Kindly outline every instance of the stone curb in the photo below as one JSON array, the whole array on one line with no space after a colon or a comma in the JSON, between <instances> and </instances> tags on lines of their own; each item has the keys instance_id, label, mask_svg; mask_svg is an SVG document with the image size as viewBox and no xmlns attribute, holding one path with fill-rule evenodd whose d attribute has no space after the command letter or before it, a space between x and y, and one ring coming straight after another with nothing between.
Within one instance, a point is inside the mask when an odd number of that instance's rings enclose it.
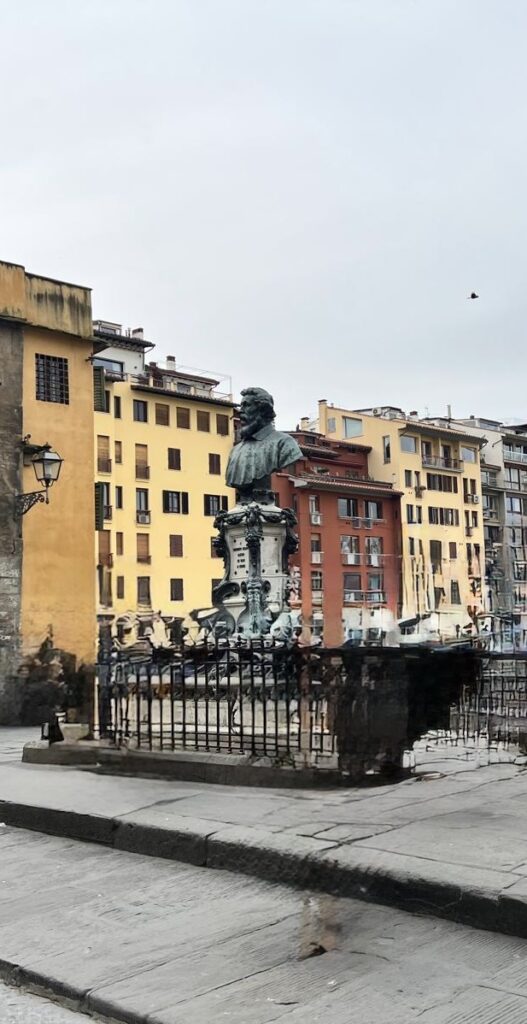
<instances>
[{"instance_id":1,"label":"stone curb","mask_svg":"<svg viewBox=\"0 0 527 1024\"><path fill-rule=\"evenodd\" d=\"M123 851L169 859L194 865L237 872L269 881L390 906L417 914L426 914L495 932L527 938L527 897L514 893L514 882L521 882L520 876L499 871L480 869L349 845L325 842L306 837L227 825L218 828L217 824L194 819L190 826L182 819L172 828L132 821L132 813L121 819L4 801L0 803L0 819L9 825L70 839L96 843Z\"/></svg>"},{"instance_id":2,"label":"stone curb","mask_svg":"<svg viewBox=\"0 0 527 1024\"><path fill-rule=\"evenodd\" d=\"M10 986L17 988L21 987L35 994L40 995L74 1011L87 1014L91 1017L95 1012L101 1021L108 1021L108 1024L157 1024L151 1015L137 1014L132 1010L122 1008L99 997L91 996L90 990L82 989L23 966L0 959L0 980Z\"/></svg>"}]
</instances>

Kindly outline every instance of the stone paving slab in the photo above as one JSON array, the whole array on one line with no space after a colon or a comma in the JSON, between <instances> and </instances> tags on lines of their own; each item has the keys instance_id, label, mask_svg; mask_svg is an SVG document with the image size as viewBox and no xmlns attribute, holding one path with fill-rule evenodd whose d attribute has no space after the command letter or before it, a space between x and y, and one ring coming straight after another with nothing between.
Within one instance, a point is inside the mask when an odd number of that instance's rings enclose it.
<instances>
[{"instance_id":1,"label":"stone paving slab","mask_svg":"<svg viewBox=\"0 0 527 1024\"><path fill-rule=\"evenodd\" d=\"M195 1024L226 1019L233 1024L351 1024L413 1024L424 1020L431 1024L521 1024L527 1019L526 941L384 907L263 882L230 872L216 871L136 855L6 827L0 835L0 975L71 1001L73 1008L129 1024Z\"/></svg>"},{"instance_id":2,"label":"stone paving slab","mask_svg":"<svg viewBox=\"0 0 527 1024\"><path fill-rule=\"evenodd\" d=\"M196 865L227 869L294 885L417 909L479 926L527 936L527 772L521 765L497 764L436 778L421 777L381 787L328 790L294 790L238 787L100 775L87 770L16 763L12 758L13 740L6 758L0 729L0 822L17 826Z\"/></svg>"}]
</instances>

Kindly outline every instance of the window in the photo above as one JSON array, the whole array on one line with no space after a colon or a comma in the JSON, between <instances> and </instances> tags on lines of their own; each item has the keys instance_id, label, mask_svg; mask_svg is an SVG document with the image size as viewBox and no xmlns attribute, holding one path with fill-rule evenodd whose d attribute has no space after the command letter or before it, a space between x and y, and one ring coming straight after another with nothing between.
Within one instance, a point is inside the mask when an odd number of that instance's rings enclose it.
<instances>
[{"instance_id":1,"label":"window","mask_svg":"<svg viewBox=\"0 0 527 1024\"><path fill-rule=\"evenodd\" d=\"M133 417L134 421L141 422L148 422L148 404L146 401L138 400L133 399Z\"/></svg>"},{"instance_id":2,"label":"window","mask_svg":"<svg viewBox=\"0 0 527 1024\"><path fill-rule=\"evenodd\" d=\"M216 431L218 435L224 436L228 436L229 432L229 416L222 414L216 414Z\"/></svg>"},{"instance_id":3,"label":"window","mask_svg":"<svg viewBox=\"0 0 527 1024\"><path fill-rule=\"evenodd\" d=\"M116 532L116 555L123 555L124 551L124 536L122 532Z\"/></svg>"},{"instance_id":4,"label":"window","mask_svg":"<svg viewBox=\"0 0 527 1024\"><path fill-rule=\"evenodd\" d=\"M104 394L104 410L105 414L110 412L110 391L105 389Z\"/></svg>"},{"instance_id":5,"label":"window","mask_svg":"<svg viewBox=\"0 0 527 1024\"><path fill-rule=\"evenodd\" d=\"M405 470L405 486L407 487L411 487L412 485L412 471L410 470Z\"/></svg>"},{"instance_id":6,"label":"window","mask_svg":"<svg viewBox=\"0 0 527 1024\"><path fill-rule=\"evenodd\" d=\"M150 469L148 463L148 446L143 444L135 444L135 475L137 479L149 479L150 473Z\"/></svg>"},{"instance_id":7,"label":"window","mask_svg":"<svg viewBox=\"0 0 527 1024\"><path fill-rule=\"evenodd\" d=\"M421 441L421 455L423 460L428 461L432 458L432 445L430 441Z\"/></svg>"},{"instance_id":8,"label":"window","mask_svg":"<svg viewBox=\"0 0 527 1024\"><path fill-rule=\"evenodd\" d=\"M437 610L445 596L444 588L440 587L434 587L434 605Z\"/></svg>"},{"instance_id":9,"label":"window","mask_svg":"<svg viewBox=\"0 0 527 1024\"><path fill-rule=\"evenodd\" d=\"M214 495L204 495L204 514L207 516L215 516L221 511L228 511L228 499L226 496Z\"/></svg>"},{"instance_id":10,"label":"window","mask_svg":"<svg viewBox=\"0 0 527 1024\"><path fill-rule=\"evenodd\" d=\"M124 363L120 361L116 360L103 358L97 355L93 360L93 366L102 368L111 374L118 375L122 375L124 370Z\"/></svg>"},{"instance_id":11,"label":"window","mask_svg":"<svg viewBox=\"0 0 527 1024\"><path fill-rule=\"evenodd\" d=\"M94 410L103 412L108 411L105 407L105 375L103 367L93 366L93 386Z\"/></svg>"},{"instance_id":12,"label":"window","mask_svg":"<svg viewBox=\"0 0 527 1024\"><path fill-rule=\"evenodd\" d=\"M215 543L217 539L216 537L211 537L211 542L210 540L211 548L210 553L212 558L217 558L221 557L216 547L216 543Z\"/></svg>"},{"instance_id":13,"label":"window","mask_svg":"<svg viewBox=\"0 0 527 1024\"><path fill-rule=\"evenodd\" d=\"M422 506L416 506L416 521L418 524L422 524Z\"/></svg>"},{"instance_id":14,"label":"window","mask_svg":"<svg viewBox=\"0 0 527 1024\"><path fill-rule=\"evenodd\" d=\"M179 429L190 429L190 410L186 408L180 407L176 407L176 424Z\"/></svg>"},{"instance_id":15,"label":"window","mask_svg":"<svg viewBox=\"0 0 527 1024\"><path fill-rule=\"evenodd\" d=\"M506 511L510 513L516 514L520 514L522 509L521 500L519 497L508 495L506 495Z\"/></svg>"},{"instance_id":16,"label":"window","mask_svg":"<svg viewBox=\"0 0 527 1024\"><path fill-rule=\"evenodd\" d=\"M215 454L209 453L209 473L216 475L221 475L221 458L219 454Z\"/></svg>"},{"instance_id":17,"label":"window","mask_svg":"<svg viewBox=\"0 0 527 1024\"><path fill-rule=\"evenodd\" d=\"M327 427L328 433L335 433L336 431L336 418L332 417L329 417L327 421Z\"/></svg>"},{"instance_id":18,"label":"window","mask_svg":"<svg viewBox=\"0 0 527 1024\"><path fill-rule=\"evenodd\" d=\"M457 605L461 604L459 585L457 581L452 580L450 585L451 589L451 596L450 594L451 604Z\"/></svg>"},{"instance_id":19,"label":"window","mask_svg":"<svg viewBox=\"0 0 527 1024\"><path fill-rule=\"evenodd\" d=\"M312 592L319 592L323 590L323 577L322 572L318 570L319 571L311 571L311 588Z\"/></svg>"},{"instance_id":20,"label":"window","mask_svg":"<svg viewBox=\"0 0 527 1024\"><path fill-rule=\"evenodd\" d=\"M454 493L458 493L458 485L457 478L440 474L432 473L427 473L427 486L428 490L433 490Z\"/></svg>"},{"instance_id":21,"label":"window","mask_svg":"<svg viewBox=\"0 0 527 1024\"><path fill-rule=\"evenodd\" d=\"M449 556L450 560L455 560L457 557L457 543L455 542L449 542Z\"/></svg>"},{"instance_id":22,"label":"window","mask_svg":"<svg viewBox=\"0 0 527 1024\"><path fill-rule=\"evenodd\" d=\"M197 427L198 431L206 432L210 432L210 415L208 412L197 410Z\"/></svg>"},{"instance_id":23,"label":"window","mask_svg":"<svg viewBox=\"0 0 527 1024\"><path fill-rule=\"evenodd\" d=\"M155 403L155 423L158 425L163 425L170 426L170 409L169 405L161 403Z\"/></svg>"},{"instance_id":24,"label":"window","mask_svg":"<svg viewBox=\"0 0 527 1024\"><path fill-rule=\"evenodd\" d=\"M137 533L136 538L137 562L149 563L151 562L149 547L149 533Z\"/></svg>"},{"instance_id":25,"label":"window","mask_svg":"<svg viewBox=\"0 0 527 1024\"><path fill-rule=\"evenodd\" d=\"M430 558L432 565L432 574L439 573L442 571L442 542L437 540L430 540Z\"/></svg>"},{"instance_id":26,"label":"window","mask_svg":"<svg viewBox=\"0 0 527 1024\"><path fill-rule=\"evenodd\" d=\"M371 500L367 500L365 503L366 518L370 518L376 520L382 520L383 516L383 506L381 501Z\"/></svg>"},{"instance_id":27,"label":"window","mask_svg":"<svg viewBox=\"0 0 527 1024\"><path fill-rule=\"evenodd\" d=\"M36 399L38 400L63 404L69 404L69 393L68 360L64 358L39 354L35 354L36 382Z\"/></svg>"},{"instance_id":28,"label":"window","mask_svg":"<svg viewBox=\"0 0 527 1024\"><path fill-rule=\"evenodd\" d=\"M172 448L168 448L168 468L174 470L181 470L181 453L180 449Z\"/></svg>"},{"instance_id":29,"label":"window","mask_svg":"<svg viewBox=\"0 0 527 1024\"><path fill-rule=\"evenodd\" d=\"M345 573L343 577L344 589L344 600L348 601L361 600L361 577L360 573Z\"/></svg>"},{"instance_id":30,"label":"window","mask_svg":"<svg viewBox=\"0 0 527 1024\"><path fill-rule=\"evenodd\" d=\"M379 566L382 564L383 548L383 541L382 537L368 536L366 538L366 564L372 566Z\"/></svg>"},{"instance_id":31,"label":"window","mask_svg":"<svg viewBox=\"0 0 527 1024\"><path fill-rule=\"evenodd\" d=\"M368 592L382 592L384 584L383 577L382 573L376 573L372 574L368 574Z\"/></svg>"},{"instance_id":32,"label":"window","mask_svg":"<svg viewBox=\"0 0 527 1024\"><path fill-rule=\"evenodd\" d=\"M117 576L116 581L116 593L117 599L124 599L125 594L124 591L124 576Z\"/></svg>"},{"instance_id":33,"label":"window","mask_svg":"<svg viewBox=\"0 0 527 1024\"><path fill-rule=\"evenodd\" d=\"M119 485L116 485L115 490L115 505L116 509L123 509L123 487Z\"/></svg>"},{"instance_id":34,"label":"window","mask_svg":"<svg viewBox=\"0 0 527 1024\"><path fill-rule=\"evenodd\" d=\"M472 511L472 527L477 529L478 525L478 514L476 511Z\"/></svg>"},{"instance_id":35,"label":"window","mask_svg":"<svg viewBox=\"0 0 527 1024\"><path fill-rule=\"evenodd\" d=\"M150 577L146 576L137 577L137 601L138 605L149 606L151 605L150 585Z\"/></svg>"},{"instance_id":36,"label":"window","mask_svg":"<svg viewBox=\"0 0 527 1024\"><path fill-rule=\"evenodd\" d=\"M415 540L412 536L409 539L409 552L410 556L414 556L415 554Z\"/></svg>"},{"instance_id":37,"label":"window","mask_svg":"<svg viewBox=\"0 0 527 1024\"><path fill-rule=\"evenodd\" d=\"M351 555L359 555L360 548L359 543L359 536L341 535L340 540L341 554L346 556Z\"/></svg>"},{"instance_id":38,"label":"window","mask_svg":"<svg viewBox=\"0 0 527 1024\"><path fill-rule=\"evenodd\" d=\"M109 436L101 435L97 435L97 471L100 473L110 473L112 468L110 456L110 440Z\"/></svg>"},{"instance_id":39,"label":"window","mask_svg":"<svg viewBox=\"0 0 527 1024\"><path fill-rule=\"evenodd\" d=\"M460 457L462 461L474 463L477 461L476 454L476 449L460 446Z\"/></svg>"},{"instance_id":40,"label":"window","mask_svg":"<svg viewBox=\"0 0 527 1024\"><path fill-rule=\"evenodd\" d=\"M167 513L184 514L188 514L188 494L189 493L169 490L163 490L162 494L163 512Z\"/></svg>"},{"instance_id":41,"label":"window","mask_svg":"<svg viewBox=\"0 0 527 1024\"><path fill-rule=\"evenodd\" d=\"M361 435L363 430L362 420L344 416L342 417L343 433L345 439Z\"/></svg>"},{"instance_id":42,"label":"window","mask_svg":"<svg viewBox=\"0 0 527 1024\"><path fill-rule=\"evenodd\" d=\"M171 578L170 581L170 601L182 601L184 593L183 579L177 578Z\"/></svg>"},{"instance_id":43,"label":"window","mask_svg":"<svg viewBox=\"0 0 527 1024\"><path fill-rule=\"evenodd\" d=\"M104 528L104 502L103 485L100 481L95 484L95 528L98 532Z\"/></svg>"},{"instance_id":44,"label":"window","mask_svg":"<svg viewBox=\"0 0 527 1024\"><path fill-rule=\"evenodd\" d=\"M117 464L122 464L122 442L117 440L114 442L115 462Z\"/></svg>"},{"instance_id":45,"label":"window","mask_svg":"<svg viewBox=\"0 0 527 1024\"><path fill-rule=\"evenodd\" d=\"M354 518L358 516L358 500L354 498L338 498L338 515L342 518Z\"/></svg>"},{"instance_id":46,"label":"window","mask_svg":"<svg viewBox=\"0 0 527 1024\"><path fill-rule=\"evenodd\" d=\"M114 396L114 418L121 418L121 396Z\"/></svg>"},{"instance_id":47,"label":"window","mask_svg":"<svg viewBox=\"0 0 527 1024\"><path fill-rule=\"evenodd\" d=\"M391 439L389 435L383 437L383 449L384 463L390 463L391 459Z\"/></svg>"},{"instance_id":48,"label":"window","mask_svg":"<svg viewBox=\"0 0 527 1024\"><path fill-rule=\"evenodd\" d=\"M149 493L148 489L144 488L136 488L136 511L141 512L147 512L149 509Z\"/></svg>"},{"instance_id":49,"label":"window","mask_svg":"<svg viewBox=\"0 0 527 1024\"><path fill-rule=\"evenodd\" d=\"M428 517L429 523L434 525L459 526L459 514L458 509L438 507L429 507L428 512Z\"/></svg>"},{"instance_id":50,"label":"window","mask_svg":"<svg viewBox=\"0 0 527 1024\"><path fill-rule=\"evenodd\" d=\"M407 504L406 508L407 512L407 522L408 524L412 524L416 521L414 517L414 505L412 504Z\"/></svg>"},{"instance_id":51,"label":"window","mask_svg":"<svg viewBox=\"0 0 527 1024\"><path fill-rule=\"evenodd\" d=\"M416 437L409 435L401 435L400 442L401 450L408 453L416 453L417 449L417 441Z\"/></svg>"},{"instance_id":52,"label":"window","mask_svg":"<svg viewBox=\"0 0 527 1024\"><path fill-rule=\"evenodd\" d=\"M183 537L180 535L169 535L169 551L170 557L183 557Z\"/></svg>"}]
</instances>

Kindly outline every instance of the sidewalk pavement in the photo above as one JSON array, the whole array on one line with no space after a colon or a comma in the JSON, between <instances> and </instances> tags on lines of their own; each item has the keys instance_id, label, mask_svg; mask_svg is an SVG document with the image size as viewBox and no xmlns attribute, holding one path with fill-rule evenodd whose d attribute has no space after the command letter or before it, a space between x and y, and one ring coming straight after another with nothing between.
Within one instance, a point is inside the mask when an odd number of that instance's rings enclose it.
<instances>
[{"instance_id":1,"label":"sidewalk pavement","mask_svg":"<svg viewBox=\"0 0 527 1024\"><path fill-rule=\"evenodd\" d=\"M504 933L527 937L527 772L521 765L497 764L438 777L431 774L383 787L328 790L254 789L94 774L91 770L23 764L4 756L5 746L0 738L0 822L125 850L215 868L222 868L288 884L423 912Z\"/></svg>"}]
</instances>

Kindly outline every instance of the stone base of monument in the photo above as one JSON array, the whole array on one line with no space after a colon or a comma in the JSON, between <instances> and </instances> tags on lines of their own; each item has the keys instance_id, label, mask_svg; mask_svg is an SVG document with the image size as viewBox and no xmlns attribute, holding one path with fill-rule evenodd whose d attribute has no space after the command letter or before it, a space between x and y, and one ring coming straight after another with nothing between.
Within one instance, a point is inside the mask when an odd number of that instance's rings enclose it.
<instances>
[{"instance_id":1,"label":"stone base of monument","mask_svg":"<svg viewBox=\"0 0 527 1024\"><path fill-rule=\"evenodd\" d=\"M219 535L216 546L224 561L224 576L214 595L214 601L218 614L214 629L215 637L239 635L254 638L270 635L283 641L292 637L292 623L289 601L291 590L291 578L288 566L289 555L296 550L298 543L294 530L296 519L294 512L274 505L251 502L247 504L239 504L229 511L220 513L215 522Z\"/></svg>"}]
</instances>

